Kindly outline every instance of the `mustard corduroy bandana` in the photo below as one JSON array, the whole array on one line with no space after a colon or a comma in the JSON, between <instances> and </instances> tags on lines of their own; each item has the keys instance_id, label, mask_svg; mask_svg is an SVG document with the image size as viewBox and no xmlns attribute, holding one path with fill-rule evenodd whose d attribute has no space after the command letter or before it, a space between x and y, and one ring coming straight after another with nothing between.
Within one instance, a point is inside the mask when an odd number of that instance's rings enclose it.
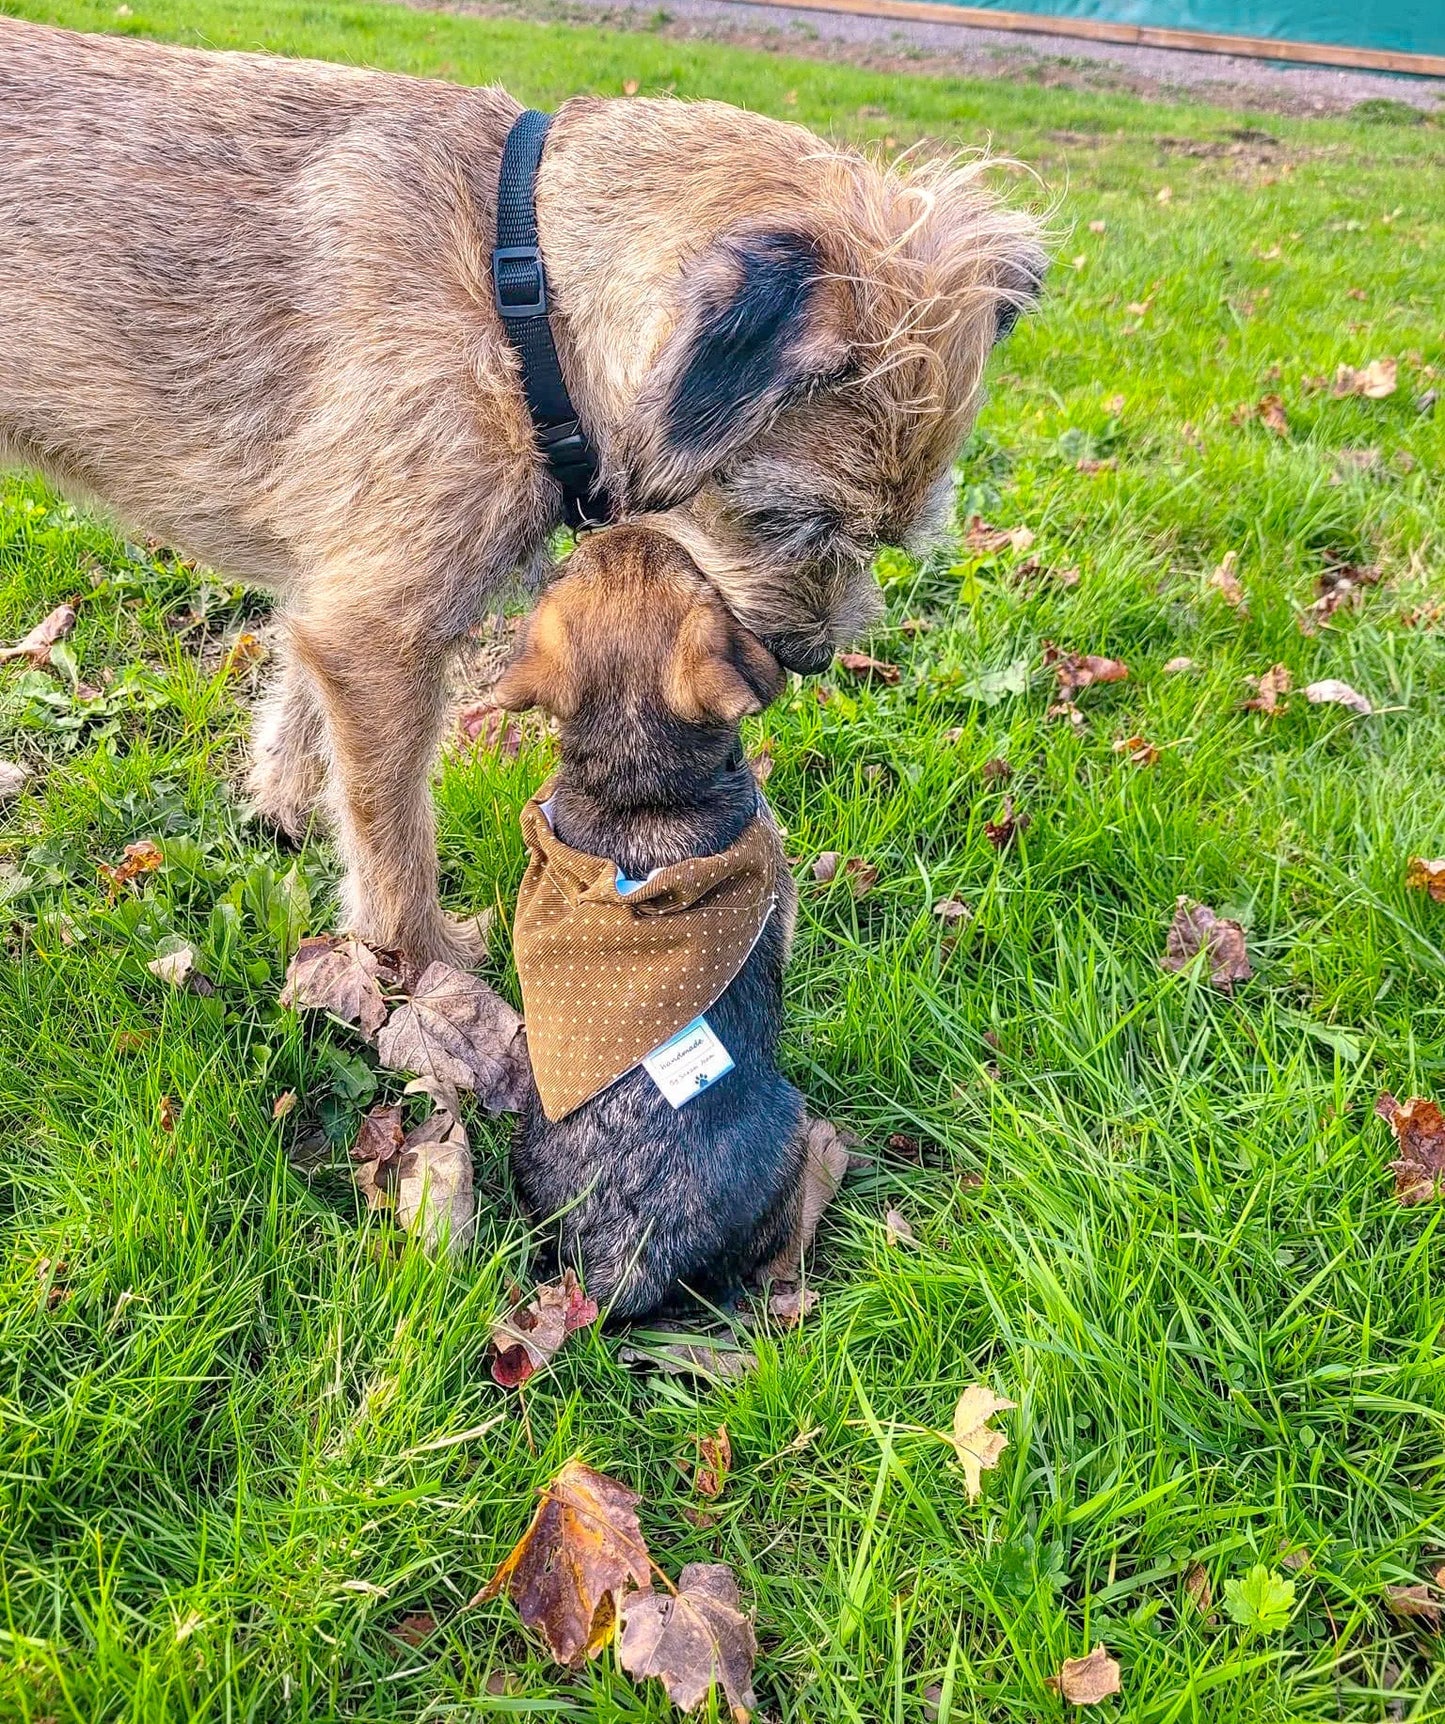
<instances>
[{"instance_id":1,"label":"mustard corduroy bandana","mask_svg":"<svg viewBox=\"0 0 1445 1724\"><path fill-rule=\"evenodd\" d=\"M542 806L547 791L527 803L520 819L530 858L518 898L514 927L514 953L522 991L529 1052L542 1107L550 1121L560 1120L621 1077L720 998L748 958L773 907L782 851L776 826L764 813L755 818L732 846L720 853L657 869L646 882L620 894L616 862L576 851L558 839Z\"/></svg>"}]
</instances>

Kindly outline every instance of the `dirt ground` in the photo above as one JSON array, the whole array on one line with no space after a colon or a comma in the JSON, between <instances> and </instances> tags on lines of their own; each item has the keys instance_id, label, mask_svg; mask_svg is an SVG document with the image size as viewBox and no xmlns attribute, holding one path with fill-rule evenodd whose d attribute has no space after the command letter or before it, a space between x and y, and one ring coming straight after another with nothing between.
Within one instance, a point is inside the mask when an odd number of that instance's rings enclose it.
<instances>
[{"instance_id":1,"label":"dirt ground","mask_svg":"<svg viewBox=\"0 0 1445 1724\"><path fill-rule=\"evenodd\" d=\"M1445 115L1445 80L1415 79L1363 72L1009 32L949 24L926 24L723 0L667 0L660 6L618 6L614 0L460 0L430 9L594 22L681 38L717 40L802 57L846 61L875 70L1007 78L1044 85L1115 90L1168 99L1193 98L1238 109L1307 115L1345 112L1362 102L1383 100L1408 105L1433 116Z\"/></svg>"}]
</instances>

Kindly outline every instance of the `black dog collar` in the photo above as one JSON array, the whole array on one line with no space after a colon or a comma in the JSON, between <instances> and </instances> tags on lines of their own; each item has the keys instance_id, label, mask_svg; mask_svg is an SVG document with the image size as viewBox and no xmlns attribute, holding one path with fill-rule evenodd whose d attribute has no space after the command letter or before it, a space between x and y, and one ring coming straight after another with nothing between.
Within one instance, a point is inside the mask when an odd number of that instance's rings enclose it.
<instances>
[{"instance_id":1,"label":"black dog collar","mask_svg":"<svg viewBox=\"0 0 1445 1724\"><path fill-rule=\"evenodd\" d=\"M495 246L492 256L494 300L508 338L520 358L524 391L537 438L562 492L566 522L574 528L602 525L614 515L613 502L599 486L597 457L567 393L549 321L546 279L535 216L535 183L551 116L530 109L519 116L506 138L499 175Z\"/></svg>"}]
</instances>

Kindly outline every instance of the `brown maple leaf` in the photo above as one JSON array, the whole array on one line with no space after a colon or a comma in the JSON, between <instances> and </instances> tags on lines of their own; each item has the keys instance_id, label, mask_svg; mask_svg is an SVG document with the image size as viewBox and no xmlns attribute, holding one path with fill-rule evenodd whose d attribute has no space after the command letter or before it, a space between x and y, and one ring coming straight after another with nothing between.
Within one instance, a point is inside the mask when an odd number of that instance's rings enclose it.
<instances>
[{"instance_id":1,"label":"brown maple leaf","mask_svg":"<svg viewBox=\"0 0 1445 1724\"><path fill-rule=\"evenodd\" d=\"M1121 1670L1118 1662L1109 1655L1103 1645L1099 1644L1084 1658L1065 1659L1059 1674L1046 1678L1047 1685L1059 1693L1066 1702L1075 1705L1096 1705L1113 1695L1121 1692Z\"/></svg>"},{"instance_id":2,"label":"brown maple leaf","mask_svg":"<svg viewBox=\"0 0 1445 1724\"><path fill-rule=\"evenodd\" d=\"M1395 1133L1400 1151L1400 1157L1390 1164L1395 1177L1395 1196L1404 1207L1420 1204L1440 1195L1445 1176L1445 1119L1436 1103L1423 1097L1413 1097L1401 1104L1388 1092L1380 1095L1374 1111L1390 1124Z\"/></svg>"},{"instance_id":3,"label":"brown maple leaf","mask_svg":"<svg viewBox=\"0 0 1445 1724\"><path fill-rule=\"evenodd\" d=\"M989 843L999 850L1007 848L1018 835L1026 831L1031 823L1031 816L1026 812L1016 811L1011 796L1005 795L1002 810L997 820L984 823L984 833Z\"/></svg>"},{"instance_id":4,"label":"brown maple leaf","mask_svg":"<svg viewBox=\"0 0 1445 1724\"><path fill-rule=\"evenodd\" d=\"M767 1266L764 1274L780 1280L791 1281L797 1278L823 1212L836 1196L848 1169L851 1134L843 1134L827 1120L809 1118L805 1128L805 1161L798 1216L791 1239Z\"/></svg>"},{"instance_id":5,"label":"brown maple leaf","mask_svg":"<svg viewBox=\"0 0 1445 1724\"><path fill-rule=\"evenodd\" d=\"M973 911L967 903L957 898L947 897L936 900L932 908L934 913L945 927L951 927L958 923L972 919Z\"/></svg>"},{"instance_id":6,"label":"brown maple leaf","mask_svg":"<svg viewBox=\"0 0 1445 1724\"><path fill-rule=\"evenodd\" d=\"M785 1329L795 1328L818 1304L820 1296L816 1289L794 1283L778 1282L770 1289L767 1304L767 1313Z\"/></svg>"},{"instance_id":7,"label":"brown maple leaf","mask_svg":"<svg viewBox=\"0 0 1445 1724\"><path fill-rule=\"evenodd\" d=\"M435 1633L438 1625L434 1616L427 1612L416 1612L405 1616L390 1630L391 1634L412 1647L419 1647Z\"/></svg>"},{"instance_id":8,"label":"brown maple leaf","mask_svg":"<svg viewBox=\"0 0 1445 1724\"><path fill-rule=\"evenodd\" d=\"M841 853L834 851L826 851L819 854L814 860L811 866L811 871L815 880L824 884L830 883L835 877L842 859Z\"/></svg>"},{"instance_id":9,"label":"brown maple leaf","mask_svg":"<svg viewBox=\"0 0 1445 1724\"><path fill-rule=\"evenodd\" d=\"M1062 700L1069 703L1079 690L1097 683L1111 683L1126 680L1130 674L1127 664L1119 660L1099 655L1064 652L1046 640L1043 645L1044 665L1055 670Z\"/></svg>"},{"instance_id":10,"label":"brown maple leaf","mask_svg":"<svg viewBox=\"0 0 1445 1724\"><path fill-rule=\"evenodd\" d=\"M63 603L51 612L15 645L0 648L0 663L24 657L35 667L44 667L50 663L50 648L72 630L77 618L75 607Z\"/></svg>"},{"instance_id":11,"label":"brown maple leaf","mask_svg":"<svg viewBox=\"0 0 1445 1724\"><path fill-rule=\"evenodd\" d=\"M745 1724L756 1705L751 1678L758 1650L751 1622L743 1609L733 1573L723 1564L688 1564L682 1569L676 1593L656 1593L649 1586L627 1597L622 1605L618 1660L633 1678L657 1677L673 1703L686 1713L700 1707L715 1684L721 1687L732 1718Z\"/></svg>"},{"instance_id":12,"label":"brown maple leaf","mask_svg":"<svg viewBox=\"0 0 1445 1724\"><path fill-rule=\"evenodd\" d=\"M1014 1409L1017 1404L979 1383L966 1388L956 1404L951 1435L944 1439L951 1443L963 1472L969 1502L975 1501L982 1492L982 1471L995 1469L1008 1440L1007 1435L992 1428L989 1422L998 1412Z\"/></svg>"},{"instance_id":13,"label":"brown maple leaf","mask_svg":"<svg viewBox=\"0 0 1445 1724\"><path fill-rule=\"evenodd\" d=\"M389 1069L409 1072L460 1089L474 1090L489 1114L520 1110L527 1098L531 1079L521 1018L501 996L478 978L436 961L423 972L411 997L395 1010L376 1041L379 1060Z\"/></svg>"},{"instance_id":14,"label":"brown maple leaf","mask_svg":"<svg viewBox=\"0 0 1445 1724\"><path fill-rule=\"evenodd\" d=\"M1223 991L1232 993L1235 982L1249 979L1252 971L1246 952L1243 927L1237 921L1219 918L1211 908L1182 897L1177 898L1175 915L1166 937L1166 950L1161 962L1165 970L1180 972L1202 951L1208 952L1211 982Z\"/></svg>"},{"instance_id":15,"label":"brown maple leaf","mask_svg":"<svg viewBox=\"0 0 1445 1724\"><path fill-rule=\"evenodd\" d=\"M1282 664L1277 664L1258 678L1251 677L1247 679L1256 690L1256 695L1242 704L1241 710L1258 712L1266 716L1274 716L1285 708L1283 697L1291 687L1291 672Z\"/></svg>"},{"instance_id":16,"label":"brown maple leaf","mask_svg":"<svg viewBox=\"0 0 1445 1724\"><path fill-rule=\"evenodd\" d=\"M895 664L878 660L865 653L857 652L844 652L837 655L836 661L840 668L861 680L881 682L886 685L896 685L901 679L901 668Z\"/></svg>"},{"instance_id":17,"label":"brown maple leaf","mask_svg":"<svg viewBox=\"0 0 1445 1724\"><path fill-rule=\"evenodd\" d=\"M123 887L144 874L154 872L162 866L164 858L161 848L152 840L147 839L125 846L121 861L115 865L98 863L98 871L107 883L107 888L112 898Z\"/></svg>"},{"instance_id":18,"label":"brown maple leaf","mask_svg":"<svg viewBox=\"0 0 1445 1724\"><path fill-rule=\"evenodd\" d=\"M866 897L873 889L880 877L880 869L875 865L857 857L848 859L844 866L844 871L854 898L860 900Z\"/></svg>"},{"instance_id":19,"label":"brown maple leaf","mask_svg":"<svg viewBox=\"0 0 1445 1724\"><path fill-rule=\"evenodd\" d=\"M1304 634L1314 634L1321 624L1343 608L1357 609L1363 601L1364 589L1380 582L1382 573L1377 567L1352 564L1326 552L1326 567L1317 575L1316 586L1317 598L1300 614L1299 627Z\"/></svg>"},{"instance_id":20,"label":"brown maple leaf","mask_svg":"<svg viewBox=\"0 0 1445 1724\"><path fill-rule=\"evenodd\" d=\"M1429 859L1417 857L1409 860L1405 882L1409 889L1424 891L1437 903L1445 903L1445 858Z\"/></svg>"},{"instance_id":21,"label":"brown maple leaf","mask_svg":"<svg viewBox=\"0 0 1445 1724\"><path fill-rule=\"evenodd\" d=\"M1392 356L1367 363L1364 367L1357 369L1342 363L1338 366L1331 393L1338 397L1356 395L1371 399L1383 399L1394 393L1398 382L1398 362Z\"/></svg>"},{"instance_id":22,"label":"brown maple leaf","mask_svg":"<svg viewBox=\"0 0 1445 1724\"><path fill-rule=\"evenodd\" d=\"M1233 608L1242 612L1247 610L1245 593L1237 574L1237 552L1230 549L1209 577L1207 585L1214 590Z\"/></svg>"},{"instance_id":23,"label":"brown maple leaf","mask_svg":"<svg viewBox=\"0 0 1445 1724\"><path fill-rule=\"evenodd\" d=\"M388 1014L379 978L390 975L376 953L352 936L331 934L302 939L289 965L279 1001L282 1006L326 1010L342 1020L357 1024L366 1038L373 1040Z\"/></svg>"},{"instance_id":24,"label":"brown maple leaf","mask_svg":"<svg viewBox=\"0 0 1445 1724\"><path fill-rule=\"evenodd\" d=\"M721 1493L732 1466L732 1452L729 1434L725 1426L719 1426L715 1434L701 1436L697 1441L699 1460L693 1475L694 1487L700 1495L714 1501Z\"/></svg>"},{"instance_id":25,"label":"brown maple leaf","mask_svg":"<svg viewBox=\"0 0 1445 1724\"><path fill-rule=\"evenodd\" d=\"M1276 392L1262 396L1256 409L1261 422L1269 432L1278 437L1289 437L1289 425L1282 399Z\"/></svg>"},{"instance_id":26,"label":"brown maple leaf","mask_svg":"<svg viewBox=\"0 0 1445 1724\"><path fill-rule=\"evenodd\" d=\"M638 1494L575 1459L568 1462L542 1492L542 1501L525 1533L470 1604L480 1604L506 1590L514 1600L523 1624L543 1635L556 1662L575 1667L598 1653L613 1636L619 1598L632 1587L647 1588L651 1575L650 1559L637 1517Z\"/></svg>"},{"instance_id":27,"label":"brown maple leaf","mask_svg":"<svg viewBox=\"0 0 1445 1724\"><path fill-rule=\"evenodd\" d=\"M1156 764L1160 757L1160 748L1137 735L1126 738L1117 738L1111 746L1115 753L1126 754L1132 764L1138 767L1147 767Z\"/></svg>"},{"instance_id":28,"label":"brown maple leaf","mask_svg":"<svg viewBox=\"0 0 1445 1724\"><path fill-rule=\"evenodd\" d=\"M570 1333L596 1322L599 1312L596 1302L586 1296L574 1272L568 1267L559 1282L539 1286L528 1304L515 1306L506 1318L494 1325L491 1336L491 1370L494 1381L505 1387L518 1387L553 1359Z\"/></svg>"},{"instance_id":29,"label":"brown maple leaf","mask_svg":"<svg viewBox=\"0 0 1445 1724\"><path fill-rule=\"evenodd\" d=\"M452 1099L449 1105L439 1106L428 1118L406 1135L396 1167L394 1191L394 1212L397 1223L406 1230L416 1230L429 1252L445 1241L454 1253L470 1244L474 1221L473 1172L468 1138ZM409 1092L419 1087L415 1084L407 1086Z\"/></svg>"},{"instance_id":30,"label":"brown maple leaf","mask_svg":"<svg viewBox=\"0 0 1445 1724\"><path fill-rule=\"evenodd\" d=\"M401 1106L384 1104L373 1109L362 1118L357 1138L350 1151L350 1156L357 1164L354 1175L357 1186L364 1196L369 1210L377 1210L390 1200L394 1178L394 1165L399 1158L404 1140Z\"/></svg>"}]
</instances>

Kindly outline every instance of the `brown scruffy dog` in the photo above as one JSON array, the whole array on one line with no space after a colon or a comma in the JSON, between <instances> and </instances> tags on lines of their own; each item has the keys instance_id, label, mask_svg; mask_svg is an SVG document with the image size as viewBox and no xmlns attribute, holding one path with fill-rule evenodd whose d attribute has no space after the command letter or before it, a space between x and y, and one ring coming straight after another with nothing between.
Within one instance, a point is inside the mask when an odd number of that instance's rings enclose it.
<instances>
[{"instance_id":1,"label":"brown scruffy dog","mask_svg":"<svg viewBox=\"0 0 1445 1724\"><path fill-rule=\"evenodd\" d=\"M519 106L507 94L334 66L75 35L0 18L0 458L39 468L67 491L239 578L279 588L288 642L275 695L257 727L252 792L261 813L296 834L327 792L347 864L343 919L372 943L466 963L472 941L441 913L428 782L453 647L509 578L540 577L560 495L538 451L491 287L499 153ZM974 163L883 167L805 131L715 103L574 98L557 113L537 183L538 218L561 365L612 494L627 513L662 512L734 611L788 667L815 671L870 615L874 547L913 538L941 513L990 347L1036 293L1044 262L1034 219L999 205Z\"/></svg>"},{"instance_id":2,"label":"brown scruffy dog","mask_svg":"<svg viewBox=\"0 0 1445 1724\"><path fill-rule=\"evenodd\" d=\"M531 1216L554 1225L563 1263L580 1270L589 1293L618 1318L638 1316L695 1294L718 1298L787 1245L796 1218L804 1157L802 1096L776 1068L784 976L798 900L779 837L739 745L738 723L778 694L784 675L771 655L731 616L686 553L662 533L626 526L586 538L537 609L520 652L495 689L499 703L514 710L539 706L559 721L559 763L546 812L551 833L574 853L603 860L607 897L615 890L608 862L629 882L665 884L680 863L731 854L740 841L758 846L766 858L761 928L736 973L714 999L706 975L715 895L687 907L687 963L700 977L703 1032L724 1070L677 1104L640 1064L554 1120L534 1087L513 1142L512 1170ZM585 1022L545 1044L563 1046L567 1076L622 1022L616 992L588 1012L586 987L570 964L566 984L549 995L557 1024L539 1024L523 968L534 1063L544 1028L560 1032L567 1012L582 1010ZM626 993L644 1027L668 1000L677 978L646 981L633 973ZM656 902L633 914L656 926ZM596 1074L574 1087L573 1101L599 1080ZM596 900L595 882L580 897Z\"/></svg>"}]
</instances>

